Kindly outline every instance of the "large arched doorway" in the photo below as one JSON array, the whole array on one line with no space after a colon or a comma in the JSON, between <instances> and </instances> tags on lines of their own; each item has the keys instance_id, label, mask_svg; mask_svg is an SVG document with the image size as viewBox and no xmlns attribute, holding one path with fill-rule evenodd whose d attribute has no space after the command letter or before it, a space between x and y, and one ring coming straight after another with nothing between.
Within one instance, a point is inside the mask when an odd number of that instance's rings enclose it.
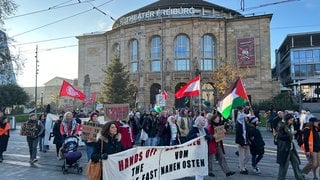
<instances>
[{"instance_id":1,"label":"large arched doorway","mask_svg":"<svg viewBox=\"0 0 320 180\"><path fill-rule=\"evenodd\" d=\"M209 82L204 84L203 84L201 88L201 95L202 101L202 105L204 108L209 110L213 105L214 107L214 89L212 84L214 84Z\"/></svg>"},{"instance_id":2,"label":"large arched doorway","mask_svg":"<svg viewBox=\"0 0 320 180\"><path fill-rule=\"evenodd\" d=\"M161 85L157 83L155 83L151 85L150 90L150 103L153 107L156 102L156 95L160 93L159 92L161 89Z\"/></svg>"}]
</instances>

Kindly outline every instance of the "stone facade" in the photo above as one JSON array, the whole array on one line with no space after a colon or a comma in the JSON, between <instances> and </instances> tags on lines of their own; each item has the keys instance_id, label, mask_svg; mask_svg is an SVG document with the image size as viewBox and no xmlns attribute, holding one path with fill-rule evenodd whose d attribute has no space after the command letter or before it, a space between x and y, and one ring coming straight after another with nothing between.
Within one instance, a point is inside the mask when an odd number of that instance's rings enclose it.
<instances>
[{"instance_id":1,"label":"stone facade","mask_svg":"<svg viewBox=\"0 0 320 180\"><path fill-rule=\"evenodd\" d=\"M84 88L82 87L85 75L89 75L91 82L91 91L99 93L104 79L104 73L102 71L115 56L114 45L120 44L120 61L125 65L130 66L130 51L129 44L130 40L135 39L138 41L139 53L139 73L131 73L130 79L132 84L136 85L139 98L140 106L147 107L152 103L152 86L155 84L167 90L168 94L167 107L175 107L175 102L174 95L179 83L186 83L195 76L195 71L199 68L201 36L208 34L215 38L215 51L214 68L222 61L237 61L237 39L246 38L254 38L255 60L255 65L249 67L249 73L247 78L243 79L248 95L251 95L253 104L269 98L280 92L279 83L271 80L270 36L270 23L272 15L268 15L245 17L233 17L226 13L225 18L206 18L200 17L178 18L159 18L154 20L142 21L118 27L114 26L113 30L98 34L89 34L77 37L79 41L79 66L78 77L80 90ZM186 71L174 71L174 41L178 34L184 34L190 39L190 70ZM150 41L153 36L161 36L163 42L162 49L162 58L163 69L159 72L150 72ZM201 84L212 83L212 71L201 71ZM214 102L214 99L210 98L210 102ZM240 68L241 72L245 68Z\"/></svg>"}]
</instances>

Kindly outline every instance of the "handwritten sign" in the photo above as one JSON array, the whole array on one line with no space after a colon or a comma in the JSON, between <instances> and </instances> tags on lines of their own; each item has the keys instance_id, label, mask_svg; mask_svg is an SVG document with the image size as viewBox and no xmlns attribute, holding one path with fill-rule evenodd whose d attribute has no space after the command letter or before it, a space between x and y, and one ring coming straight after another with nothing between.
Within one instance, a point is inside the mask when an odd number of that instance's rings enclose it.
<instances>
[{"instance_id":1,"label":"handwritten sign","mask_svg":"<svg viewBox=\"0 0 320 180\"><path fill-rule=\"evenodd\" d=\"M129 104L106 104L105 107L105 119L110 120L122 120L126 118L127 118L129 111Z\"/></svg>"},{"instance_id":2,"label":"handwritten sign","mask_svg":"<svg viewBox=\"0 0 320 180\"><path fill-rule=\"evenodd\" d=\"M98 133L102 130L101 129L102 125L96 123L84 121L82 125L82 129L81 138L82 140L87 141L96 142Z\"/></svg>"},{"instance_id":3,"label":"handwritten sign","mask_svg":"<svg viewBox=\"0 0 320 180\"><path fill-rule=\"evenodd\" d=\"M21 127L20 134L22 136L35 137L37 134L36 135L37 131L37 124L35 123L23 123Z\"/></svg>"},{"instance_id":4,"label":"handwritten sign","mask_svg":"<svg viewBox=\"0 0 320 180\"><path fill-rule=\"evenodd\" d=\"M225 130L223 125L219 126L218 126L214 128L215 141L218 142L223 140L225 136Z\"/></svg>"}]
</instances>

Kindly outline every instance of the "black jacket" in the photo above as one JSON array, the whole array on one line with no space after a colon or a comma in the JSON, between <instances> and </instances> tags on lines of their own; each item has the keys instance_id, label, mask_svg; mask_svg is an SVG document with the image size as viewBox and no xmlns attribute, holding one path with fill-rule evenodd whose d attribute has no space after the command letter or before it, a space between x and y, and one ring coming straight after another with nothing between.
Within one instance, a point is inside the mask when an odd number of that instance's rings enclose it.
<instances>
[{"instance_id":1,"label":"black jacket","mask_svg":"<svg viewBox=\"0 0 320 180\"><path fill-rule=\"evenodd\" d=\"M54 137L53 144L62 145L63 143L63 138L60 132L60 128L61 120L59 120L54 124L53 131L53 135Z\"/></svg>"},{"instance_id":2,"label":"black jacket","mask_svg":"<svg viewBox=\"0 0 320 180\"><path fill-rule=\"evenodd\" d=\"M250 150L251 154L257 155L258 154L264 154L264 149L265 143L262 137L261 133L254 125L250 125L248 128L248 135L250 142Z\"/></svg>"}]
</instances>

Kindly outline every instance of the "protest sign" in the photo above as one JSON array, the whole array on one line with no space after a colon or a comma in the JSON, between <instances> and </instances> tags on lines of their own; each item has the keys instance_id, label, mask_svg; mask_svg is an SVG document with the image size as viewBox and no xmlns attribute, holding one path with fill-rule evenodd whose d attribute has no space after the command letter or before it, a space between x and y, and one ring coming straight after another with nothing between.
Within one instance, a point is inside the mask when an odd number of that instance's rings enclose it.
<instances>
[{"instance_id":1,"label":"protest sign","mask_svg":"<svg viewBox=\"0 0 320 180\"><path fill-rule=\"evenodd\" d=\"M105 119L108 120L122 120L126 118L127 118L129 111L129 104L106 104L105 107Z\"/></svg>"},{"instance_id":2,"label":"protest sign","mask_svg":"<svg viewBox=\"0 0 320 180\"><path fill-rule=\"evenodd\" d=\"M218 142L223 140L225 136L225 132L224 125L220 125L222 126L218 126L214 128L215 141Z\"/></svg>"},{"instance_id":3,"label":"protest sign","mask_svg":"<svg viewBox=\"0 0 320 180\"><path fill-rule=\"evenodd\" d=\"M97 136L98 134L101 130L101 125L96 123L85 121L84 121L82 125L81 139L84 141L95 142L97 141Z\"/></svg>"},{"instance_id":4,"label":"protest sign","mask_svg":"<svg viewBox=\"0 0 320 180\"><path fill-rule=\"evenodd\" d=\"M151 146L153 147L139 146L119 153L113 154L108 156L108 160L103 160L103 180L109 180L118 179L135 180L158 179L158 180L177 179L189 176L202 175L208 175L208 150L207 143L203 136L180 145L172 146Z\"/></svg>"},{"instance_id":5,"label":"protest sign","mask_svg":"<svg viewBox=\"0 0 320 180\"><path fill-rule=\"evenodd\" d=\"M36 135L37 131L37 124L35 123L28 123L26 122L22 124L20 131L20 135L22 136L35 137L37 134Z\"/></svg>"}]
</instances>

